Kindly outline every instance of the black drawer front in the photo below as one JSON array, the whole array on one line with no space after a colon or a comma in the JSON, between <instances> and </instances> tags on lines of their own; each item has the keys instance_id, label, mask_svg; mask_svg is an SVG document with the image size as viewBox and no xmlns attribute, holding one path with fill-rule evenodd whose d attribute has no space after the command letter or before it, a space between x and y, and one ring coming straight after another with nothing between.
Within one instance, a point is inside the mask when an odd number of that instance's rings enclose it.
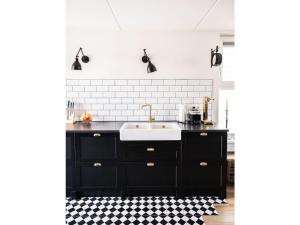
<instances>
[{"instance_id":1,"label":"black drawer front","mask_svg":"<svg viewBox=\"0 0 300 225\"><path fill-rule=\"evenodd\" d=\"M79 166L80 174L80 182L79 186L82 188L117 188L117 166L115 165L111 165L101 162L95 162L93 163L86 164L82 164Z\"/></svg>"},{"instance_id":2,"label":"black drawer front","mask_svg":"<svg viewBox=\"0 0 300 225\"><path fill-rule=\"evenodd\" d=\"M165 142L121 142L121 154L122 160L128 161L147 160L160 160L173 161L177 159L177 155L178 151L180 148L180 142L169 142L163 141Z\"/></svg>"},{"instance_id":3,"label":"black drawer front","mask_svg":"<svg viewBox=\"0 0 300 225\"><path fill-rule=\"evenodd\" d=\"M71 159L71 155L73 142L71 141L73 141L72 138L72 134L66 134L66 159Z\"/></svg>"},{"instance_id":4,"label":"black drawer front","mask_svg":"<svg viewBox=\"0 0 300 225\"><path fill-rule=\"evenodd\" d=\"M176 164L160 164L156 162L148 162L144 163L140 163L135 165L131 165L125 166L124 171L125 186L128 188L141 188L158 187L162 188L167 187L176 187L176 181L177 169Z\"/></svg>"},{"instance_id":5,"label":"black drawer front","mask_svg":"<svg viewBox=\"0 0 300 225\"><path fill-rule=\"evenodd\" d=\"M198 133L190 133L184 136L184 143L183 160L189 160L210 159L220 159L223 157L222 152L222 135L218 133L206 133L204 132L200 133L196 132Z\"/></svg>"},{"instance_id":6,"label":"black drawer front","mask_svg":"<svg viewBox=\"0 0 300 225\"><path fill-rule=\"evenodd\" d=\"M204 161L200 161L198 162L190 162L183 165L182 171L183 175L182 177L183 187L188 188L218 188L222 186L221 172L222 170L222 164L218 163Z\"/></svg>"},{"instance_id":7,"label":"black drawer front","mask_svg":"<svg viewBox=\"0 0 300 225\"><path fill-rule=\"evenodd\" d=\"M78 151L80 160L106 159L116 159L117 157L117 134L105 133L89 133L85 134L78 134L77 136L77 140L79 148Z\"/></svg>"}]
</instances>

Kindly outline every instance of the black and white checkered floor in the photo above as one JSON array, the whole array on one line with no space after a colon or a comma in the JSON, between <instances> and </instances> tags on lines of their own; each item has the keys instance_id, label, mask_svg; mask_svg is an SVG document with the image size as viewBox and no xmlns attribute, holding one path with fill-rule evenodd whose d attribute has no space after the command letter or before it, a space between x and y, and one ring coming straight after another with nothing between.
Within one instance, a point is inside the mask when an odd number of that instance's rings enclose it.
<instances>
[{"instance_id":1,"label":"black and white checkered floor","mask_svg":"<svg viewBox=\"0 0 300 225\"><path fill-rule=\"evenodd\" d=\"M98 225L102 224L109 225L185 225L204 225L204 221L201 215L216 215L218 214L213 204L215 203L220 204L226 203L226 199L220 199L216 197L189 197L181 199L176 199L173 197L134 197L123 199L119 197L84 197L78 200L66 199L66 224L71 225Z\"/></svg>"}]
</instances>

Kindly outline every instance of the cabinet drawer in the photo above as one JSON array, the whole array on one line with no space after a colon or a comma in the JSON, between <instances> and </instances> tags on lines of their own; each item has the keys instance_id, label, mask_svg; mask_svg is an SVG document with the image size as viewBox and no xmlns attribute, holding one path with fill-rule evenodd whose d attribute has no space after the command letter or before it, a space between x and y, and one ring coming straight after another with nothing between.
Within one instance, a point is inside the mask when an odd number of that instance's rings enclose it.
<instances>
[{"instance_id":1,"label":"cabinet drawer","mask_svg":"<svg viewBox=\"0 0 300 225\"><path fill-rule=\"evenodd\" d=\"M125 186L128 188L147 188L151 187L155 188L160 187L162 188L167 187L176 187L177 179L176 180L177 174L177 169L176 164L160 164L156 162L147 162L143 163L134 164L125 166L124 171Z\"/></svg>"},{"instance_id":2,"label":"cabinet drawer","mask_svg":"<svg viewBox=\"0 0 300 225\"><path fill-rule=\"evenodd\" d=\"M177 153L180 148L180 142L121 142L121 150L120 148L122 160L128 161L147 160L154 160L175 161L177 158Z\"/></svg>"},{"instance_id":3,"label":"cabinet drawer","mask_svg":"<svg viewBox=\"0 0 300 225\"><path fill-rule=\"evenodd\" d=\"M196 162L191 162L184 164L182 169L183 177L182 176L183 187L192 188L216 188L221 187L222 184L221 173L222 168L220 163L209 162L205 161L200 161Z\"/></svg>"},{"instance_id":4,"label":"cabinet drawer","mask_svg":"<svg viewBox=\"0 0 300 225\"><path fill-rule=\"evenodd\" d=\"M113 159L117 158L117 134L107 133L87 133L85 134L78 134L76 138L77 142L79 159L82 160L105 159Z\"/></svg>"},{"instance_id":5,"label":"cabinet drawer","mask_svg":"<svg viewBox=\"0 0 300 225\"><path fill-rule=\"evenodd\" d=\"M101 162L94 162L92 163L88 163L82 164L82 162L79 166L80 174L80 181L79 186L82 188L116 188L117 186L117 166Z\"/></svg>"},{"instance_id":6,"label":"cabinet drawer","mask_svg":"<svg viewBox=\"0 0 300 225\"><path fill-rule=\"evenodd\" d=\"M189 160L210 159L220 159L223 157L222 152L222 135L219 133L215 133L211 132L211 133L200 132L197 132L193 133L185 134L184 139L183 156L183 160Z\"/></svg>"}]
</instances>

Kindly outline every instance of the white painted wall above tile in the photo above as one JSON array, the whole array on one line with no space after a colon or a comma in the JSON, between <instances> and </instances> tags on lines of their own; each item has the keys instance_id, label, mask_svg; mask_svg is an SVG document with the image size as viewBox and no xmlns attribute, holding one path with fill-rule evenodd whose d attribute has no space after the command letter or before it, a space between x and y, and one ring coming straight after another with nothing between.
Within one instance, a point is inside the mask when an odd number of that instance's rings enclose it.
<instances>
[{"instance_id":1,"label":"white painted wall above tile","mask_svg":"<svg viewBox=\"0 0 300 225\"><path fill-rule=\"evenodd\" d=\"M219 68L210 68L210 50L218 45L221 46L221 42L219 33L211 32L187 31L158 31L154 32L146 31L133 32L117 31L106 31L94 29L82 29L68 28L66 35L66 70L67 78L84 79L161 79L219 79ZM81 63L82 67L82 71L77 71L71 70L71 66L74 60L79 47L83 48L84 53L90 57L90 63ZM141 61L144 47L147 49L147 53L151 59L152 63L157 67L157 72L148 74L146 70L147 65Z\"/></svg>"}]
</instances>

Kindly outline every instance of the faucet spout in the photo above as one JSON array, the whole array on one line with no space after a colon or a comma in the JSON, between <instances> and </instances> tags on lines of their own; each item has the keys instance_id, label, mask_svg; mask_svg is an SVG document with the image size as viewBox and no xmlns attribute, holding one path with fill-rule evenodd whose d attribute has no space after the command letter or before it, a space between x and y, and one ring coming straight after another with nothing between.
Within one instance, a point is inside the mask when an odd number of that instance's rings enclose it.
<instances>
[{"instance_id":1,"label":"faucet spout","mask_svg":"<svg viewBox=\"0 0 300 225\"><path fill-rule=\"evenodd\" d=\"M154 116L152 116L152 105L150 104L145 104L143 105L142 105L141 109L142 107L142 109L146 107L149 107L149 120L148 118L149 122L151 122L155 120Z\"/></svg>"}]
</instances>

